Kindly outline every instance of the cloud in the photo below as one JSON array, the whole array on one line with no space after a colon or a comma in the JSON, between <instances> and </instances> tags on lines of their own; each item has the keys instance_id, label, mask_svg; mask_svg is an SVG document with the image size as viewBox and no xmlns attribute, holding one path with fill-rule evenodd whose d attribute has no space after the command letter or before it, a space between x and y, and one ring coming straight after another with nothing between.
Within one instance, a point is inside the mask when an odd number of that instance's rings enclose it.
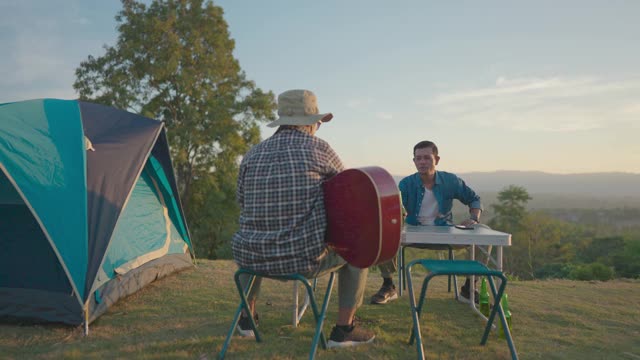
<instances>
[{"instance_id":1,"label":"cloud","mask_svg":"<svg viewBox=\"0 0 640 360\"><path fill-rule=\"evenodd\" d=\"M351 109L361 114L383 120L393 120L393 114L389 112L376 110L374 104L379 105L378 102L371 98L357 98L348 100L346 106Z\"/></svg>"},{"instance_id":2,"label":"cloud","mask_svg":"<svg viewBox=\"0 0 640 360\"><path fill-rule=\"evenodd\" d=\"M623 113L636 116L640 116L640 102L637 103L629 104L625 107L622 109L622 113Z\"/></svg>"},{"instance_id":3,"label":"cloud","mask_svg":"<svg viewBox=\"0 0 640 360\"><path fill-rule=\"evenodd\" d=\"M385 112L376 112L375 114L376 118L378 118L384 120L392 120L393 118L393 114Z\"/></svg>"},{"instance_id":4,"label":"cloud","mask_svg":"<svg viewBox=\"0 0 640 360\"><path fill-rule=\"evenodd\" d=\"M438 94L430 99L416 102L434 111L439 118L446 118L449 123L479 127L509 129L518 131L567 132L592 130L609 126L613 123L622 124L631 123L631 117L639 115L640 107L636 100L640 95L640 80L615 81L599 79L595 77L508 78L503 76L496 79L495 84L486 87Z\"/></svg>"},{"instance_id":5,"label":"cloud","mask_svg":"<svg viewBox=\"0 0 640 360\"><path fill-rule=\"evenodd\" d=\"M65 57L64 48L64 44L56 36L42 37L38 32L30 31L24 31L18 34L9 48L10 50L2 61L3 66L12 70L4 79L7 85L31 84L35 82L44 82L53 80L58 78L62 75L73 75L73 69L69 69L68 61Z\"/></svg>"},{"instance_id":6,"label":"cloud","mask_svg":"<svg viewBox=\"0 0 640 360\"><path fill-rule=\"evenodd\" d=\"M49 2L39 2L28 0L18 2L0 2L0 42L4 54L0 59L0 68L6 69L0 85L0 102L43 97L70 98L76 97L72 87L75 68L93 41L75 35L82 32L91 22L88 17L83 16L78 3L70 0L64 8ZM75 32L70 37L69 32Z\"/></svg>"},{"instance_id":7,"label":"cloud","mask_svg":"<svg viewBox=\"0 0 640 360\"><path fill-rule=\"evenodd\" d=\"M87 25L91 24L90 20L88 18L84 17L79 17L81 18L76 18L72 21L75 23L82 25Z\"/></svg>"},{"instance_id":8,"label":"cloud","mask_svg":"<svg viewBox=\"0 0 640 360\"><path fill-rule=\"evenodd\" d=\"M4 85L11 87L18 87L37 82L47 81L57 77L62 72L66 72L66 66L64 58L65 50L68 45L61 39L60 26L53 15L48 18L40 12L34 12L35 6L34 2L24 1L4 9L11 12L0 15L0 19L5 26L6 32L9 36L0 38L5 55L0 58L0 66L5 69L11 69L3 78ZM12 17L8 14L21 14L21 16Z\"/></svg>"},{"instance_id":9,"label":"cloud","mask_svg":"<svg viewBox=\"0 0 640 360\"><path fill-rule=\"evenodd\" d=\"M373 102L373 100L369 98L359 98L357 99L351 99L347 101L347 107L352 108L350 109L362 110L370 106Z\"/></svg>"},{"instance_id":10,"label":"cloud","mask_svg":"<svg viewBox=\"0 0 640 360\"><path fill-rule=\"evenodd\" d=\"M570 87L574 85L570 84L563 84L558 78L544 79L523 79L509 80L503 77L499 77L496 82L495 86L481 89L477 89L452 93L439 95L432 101L433 104L440 105L459 102L463 101L487 98L492 98L498 96L502 96L515 95L525 93L531 93L542 90L547 90L555 88Z\"/></svg>"},{"instance_id":11,"label":"cloud","mask_svg":"<svg viewBox=\"0 0 640 360\"><path fill-rule=\"evenodd\" d=\"M48 84L44 84L36 88L32 87L22 87L7 89L0 86L0 103L5 102L10 102L34 99L45 98L70 99L77 99L78 97L71 85L62 85L55 83Z\"/></svg>"}]
</instances>

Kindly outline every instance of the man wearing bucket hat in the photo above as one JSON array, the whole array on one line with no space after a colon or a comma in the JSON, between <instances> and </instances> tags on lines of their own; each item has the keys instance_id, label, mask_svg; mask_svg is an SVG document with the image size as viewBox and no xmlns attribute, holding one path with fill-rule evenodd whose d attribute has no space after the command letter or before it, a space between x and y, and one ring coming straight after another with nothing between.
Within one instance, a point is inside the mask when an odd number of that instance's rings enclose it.
<instances>
[{"instance_id":1,"label":"man wearing bucket hat","mask_svg":"<svg viewBox=\"0 0 640 360\"><path fill-rule=\"evenodd\" d=\"M336 325L332 330L327 346L332 347L343 347L373 342L374 332L356 326L353 321L356 310L362 303L368 270L353 267L328 247L325 241L326 219L321 183L345 169L341 160L327 142L314 136L322 123L330 121L333 117L332 113L321 114L318 109L316 96L309 90L290 90L278 95L278 119L267 125L279 128L272 136L250 149L241 162L237 187L237 196L241 209L238 232L233 236L232 247L234 259L240 267L272 275L299 273L309 278L314 278L333 271L338 271L339 310ZM255 304L260 290L261 278L256 278L253 289L248 296L249 305L256 320ZM248 315L242 313L237 330L244 336L253 336ZM248 281L246 277L241 279L244 287Z\"/></svg>"}]
</instances>

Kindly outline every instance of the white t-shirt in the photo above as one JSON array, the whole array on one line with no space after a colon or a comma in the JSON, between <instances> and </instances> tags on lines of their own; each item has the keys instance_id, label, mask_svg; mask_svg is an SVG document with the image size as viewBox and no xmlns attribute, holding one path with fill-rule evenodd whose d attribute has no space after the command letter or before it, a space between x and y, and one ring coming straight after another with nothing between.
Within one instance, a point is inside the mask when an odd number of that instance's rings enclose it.
<instances>
[{"instance_id":1,"label":"white t-shirt","mask_svg":"<svg viewBox=\"0 0 640 360\"><path fill-rule=\"evenodd\" d=\"M435 225L435 219L439 216L438 209L438 204L433 192L425 187L424 190L424 195L418 216L418 220L421 225Z\"/></svg>"}]
</instances>

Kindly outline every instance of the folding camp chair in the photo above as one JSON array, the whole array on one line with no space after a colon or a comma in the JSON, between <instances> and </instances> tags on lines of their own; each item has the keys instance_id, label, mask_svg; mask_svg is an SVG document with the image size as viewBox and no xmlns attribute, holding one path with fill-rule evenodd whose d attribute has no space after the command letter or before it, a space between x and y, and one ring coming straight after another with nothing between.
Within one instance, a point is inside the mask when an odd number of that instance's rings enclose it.
<instances>
[{"instance_id":1,"label":"folding camp chair","mask_svg":"<svg viewBox=\"0 0 640 360\"><path fill-rule=\"evenodd\" d=\"M405 258L406 260L405 251L408 246L409 247L424 250L429 250L436 251L447 250L449 260L455 260L454 251L454 246L445 244L440 245L428 244L401 244L398 254L398 279L399 287L398 285L399 296L403 296L403 291L406 290L406 271ZM457 276L448 276L448 286L447 291L451 293L452 283L452 279L455 299L458 300L459 295L457 285ZM455 247L459 249L463 247Z\"/></svg>"},{"instance_id":2,"label":"folding camp chair","mask_svg":"<svg viewBox=\"0 0 640 360\"><path fill-rule=\"evenodd\" d=\"M251 314L248 304L247 296L253 286L256 276L283 281L299 281L305 286L310 303L316 322L316 329L309 355L309 359L314 359L317 347L319 341L326 350L326 340L322 330L323 324L326 317L326 313L335 277L335 272L331 272L321 309L319 312L314 296L314 288L307 278L299 274L281 275L268 275L241 268L235 273L234 277L237 289L241 299L225 341L219 356L219 360L223 359L239 320L242 310L244 310L247 314ZM254 334L256 342L261 342L262 340L254 320L252 316L249 316L250 321ZM243 290L240 280L241 274L246 274L250 276L246 289Z\"/></svg>"},{"instance_id":3,"label":"folding camp chair","mask_svg":"<svg viewBox=\"0 0 640 360\"><path fill-rule=\"evenodd\" d=\"M433 277L442 275L485 276L489 282L494 300L494 305L489 316L480 344L485 345L495 317L497 312L500 317L506 338L513 360L518 359L517 354L500 302L507 284L507 279L501 271L489 269L484 265L479 262L471 260L438 260L418 259L411 262L406 269L413 324L409 344L413 344L414 338L416 341L416 346L419 359L424 359L424 352L419 322L419 318L422 308L426 301L426 294L428 283ZM416 306L411 274L412 267L418 264L429 271L423 282L418 305ZM501 281L499 290L497 291L492 277L498 277Z\"/></svg>"}]
</instances>

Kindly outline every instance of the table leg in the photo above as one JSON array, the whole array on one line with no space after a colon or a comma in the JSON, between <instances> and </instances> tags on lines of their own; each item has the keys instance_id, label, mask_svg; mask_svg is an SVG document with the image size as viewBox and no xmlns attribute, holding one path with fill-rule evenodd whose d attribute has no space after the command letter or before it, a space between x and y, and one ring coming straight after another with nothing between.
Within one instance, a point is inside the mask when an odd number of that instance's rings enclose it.
<instances>
[{"instance_id":1,"label":"table leg","mask_svg":"<svg viewBox=\"0 0 640 360\"><path fill-rule=\"evenodd\" d=\"M502 273L503 269L503 248L502 246L498 246L497 248L496 261L497 259L496 264L497 270L501 271ZM502 285L502 281L503 280L499 279L496 281L498 282L498 286L501 286Z\"/></svg>"},{"instance_id":2,"label":"table leg","mask_svg":"<svg viewBox=\"0 0 640 360\"><path fill-rule=\"evenodd\" d=\"M404 248L401 244L397 255L398 279L398 294L400 297L403 295L403 291L406 285L405 265L404 262Z\"/></svg>"},{"instance_id":3,"label":"table leg","mask_svg":"<svg viewBox=\"0 0 640 360\"><path fill-rule=\"evenodd\" d=\"M470 285L469 304L473 311L480 315L484 319L488 321L487 317L484 314L483 315L475 304L475 289L476 291L475 282L475 275L470 275ZM471 245L471 255L470 253L471 260L475 260L475 245ZM490 251L486 254L489 259L492 256ZM495 324L492 324L492 328L495 328Z\"/></svg>"},{"instance_id":4,"label":"table leg","mask_svg":"<svg viewBox=\"0 0 640 360\"><path fill-rule=\"evenodd\" d=\"M470 278L470 285L469 294L470 306L476 309L475 302L475 275L471 275ZM475 245L471 245L471 260L474 261L475 259Z\"/></svg>"},{"instance_id":5,"label":"table leg","mask_svg":"<svg viewBox=\"0 0 640 360\"><path fill-rule=\"evenodd\" d=\"M496 267L496 269L502 271L503 251L503 246L497 246L497 251L495 260L492 256L492 246L489 246L485 254L487 256L487 260L485 265L489 266L491 261ZM475 304L475 276L470 276L470 307L484 319L488 321L487 317L481 313ZM471 260L475 260L475 245L471 245ZM501 279L497 279L498 285L499 287L501 284ZM492 328L495 329L496 328L496 324L492 324Z\"/></svg>"},{"instance_id":6,"label":"table leg","mask_svg":"<svg viewBox=\"0 0 640 360\"><path fill-rule=\"evenodd\" d=\"M297 327L298 323L298 283L297 281L293 281L293 310L292 323L294 328Z\"/></svg>"}]
</instances>

